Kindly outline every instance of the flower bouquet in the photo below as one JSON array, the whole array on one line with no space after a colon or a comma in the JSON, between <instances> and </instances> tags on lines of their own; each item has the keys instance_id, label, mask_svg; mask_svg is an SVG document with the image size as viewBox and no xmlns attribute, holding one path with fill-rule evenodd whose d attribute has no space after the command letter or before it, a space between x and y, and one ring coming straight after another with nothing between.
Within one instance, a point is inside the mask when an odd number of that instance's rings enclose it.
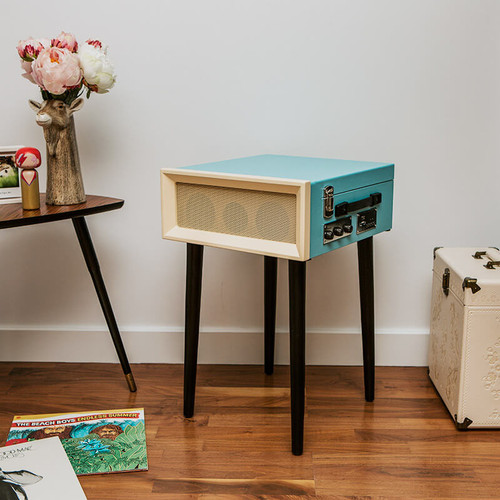
<instances>
[{"instance_id":1,"label":"flower bouquet","mask_svg":"<svg viewBox=\"0 0 500 500\"><path fill-rule=\"evenodd\" d=\"M83 203L86 199L81 172L75 131L73 114L83 106L83 100L80 96L85 92L88 99L93 91L100 94L106 93L114 86L116 79L113 67L108 59L106 46L97 40L88 40L80 45L72 34L62 32L59 36L51 40L45 39L29 39L19 42L17 49L24 72L23 76L40 88L43 102L28 101L37 114L36 121L43 129L47 147L47 184L46 203L53 205L66 205Z\"/></svg>"},{"instance_id":2,"label":"flower bouquet","mask_svg":"<svg viewBox=\"0 0 500 500\"><path fill-rule=\"evenodd\" d=\"M84 44L79 44L71 33L62 32L59 36L51 40L45 39L29 39L19 42L17 48L25 78L39 86L44 100L59 99L69 105L86 90L88 99L92 92L101 93L106 93L114 86L116 79L114 69L107 56L107 47L98 40L87 40Z\"/></svg>"}]
</instances>

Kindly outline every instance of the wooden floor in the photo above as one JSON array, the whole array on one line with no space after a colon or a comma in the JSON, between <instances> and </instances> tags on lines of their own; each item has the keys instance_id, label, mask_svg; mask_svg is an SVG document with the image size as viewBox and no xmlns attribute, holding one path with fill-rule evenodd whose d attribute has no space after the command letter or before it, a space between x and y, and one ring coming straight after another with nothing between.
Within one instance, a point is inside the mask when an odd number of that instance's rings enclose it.
<instances>
[{"instance_id":1,"label":"wooden floor","mask_svg":"<svg viewBox=\"0 0 500 500\"><path fill-rule=\"evenodd\" d=\"M150 471L81 477L81 483L89 500L182 499L283 499L294 500L342 498L437 498L500 498L500 431L456 431L451 419L427 378L426 368L377 368L376 398L374 403L364 403L361 367L308 367L304 455L297 458L290 453L288 367L277 367L274 376L266 376L259 366L199 366L195 418L182 418L182 365L133 365L139 392L130 395L118 365L43 363L0 363L0 443L4 444L13 415L145 407Z\"/></svg>"}]
</instances>

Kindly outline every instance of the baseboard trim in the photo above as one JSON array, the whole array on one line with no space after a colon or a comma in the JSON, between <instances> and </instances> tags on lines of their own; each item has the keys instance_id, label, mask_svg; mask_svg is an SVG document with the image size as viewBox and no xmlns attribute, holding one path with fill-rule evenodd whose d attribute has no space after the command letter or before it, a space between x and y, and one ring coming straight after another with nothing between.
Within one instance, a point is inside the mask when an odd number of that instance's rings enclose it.
<instances>
[{"instance_id":1,"label":"baseboard trim","mask_svg":"<svg viewBox=\"0 0 500 500\"><path fill-rule=\"evenodd\" d=\"M37 329L0 327L0 361L65 362L117 362L117 357L108 332L100 329L59 329L51 328ZM199 364L263 364L263 333L253 331L234 331L211 329L200 332ZM131 363L183 363L183 330L178 328L164 329L149 329L135 328L122 331L122 337ZM362 365L361 335L357 332L307 331L306 362L310 365ZM376 334L376 364L380 366L427 366L428 332L381 332ZM288 364L288 333L283 331L276 334L276 364Z\"/></svg>"}]
</instances>

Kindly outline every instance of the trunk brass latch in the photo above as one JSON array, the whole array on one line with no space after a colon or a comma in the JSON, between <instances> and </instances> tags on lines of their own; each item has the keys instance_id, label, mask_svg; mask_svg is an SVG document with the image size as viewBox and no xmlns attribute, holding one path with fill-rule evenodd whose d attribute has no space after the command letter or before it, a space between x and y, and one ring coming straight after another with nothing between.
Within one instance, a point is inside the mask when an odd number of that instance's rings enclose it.
<instances>
[{"instance_id":1,"label":"trunk brass latch","mask_svg":"<svg viewBox=\"0 0 500 500\"><path fill-rule=\"evenodd\" d=\"M466 277L463 282L462 287L463 291L466 288L470 288L473 294L474 294L481 290L481 288L477 283L477 279L468 277Z\"/></svg>"},{"instance_id":2,"label":"trunk brass latch","mask_svg":"<svg viewBox=\"0 0 500 500\"><path fill-rule=\"evenodd\" d=\"M448 296L449 292L450 272L449 268L445 268L443 273L442 282L442 288L445 295Z\"/></svg>"}]
</instances>

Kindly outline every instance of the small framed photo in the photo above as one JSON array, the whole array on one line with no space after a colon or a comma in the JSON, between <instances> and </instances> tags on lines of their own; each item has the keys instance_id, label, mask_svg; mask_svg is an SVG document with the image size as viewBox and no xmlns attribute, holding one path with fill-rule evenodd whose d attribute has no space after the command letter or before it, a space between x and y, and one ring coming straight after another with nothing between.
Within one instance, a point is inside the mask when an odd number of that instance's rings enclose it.
<instances>
[{"instance_id":1,"label":"small framed photo","mask_svg":"<svg viewBox=\"0 0 500 500\"><path fill-rule=\"evenodd\" d=\"M13 203L21 201L21 192L19 171L15 164L15 153L23 146L8 146L4 147L0 146L0 203Z\"/></svg>"}]
</instances>

